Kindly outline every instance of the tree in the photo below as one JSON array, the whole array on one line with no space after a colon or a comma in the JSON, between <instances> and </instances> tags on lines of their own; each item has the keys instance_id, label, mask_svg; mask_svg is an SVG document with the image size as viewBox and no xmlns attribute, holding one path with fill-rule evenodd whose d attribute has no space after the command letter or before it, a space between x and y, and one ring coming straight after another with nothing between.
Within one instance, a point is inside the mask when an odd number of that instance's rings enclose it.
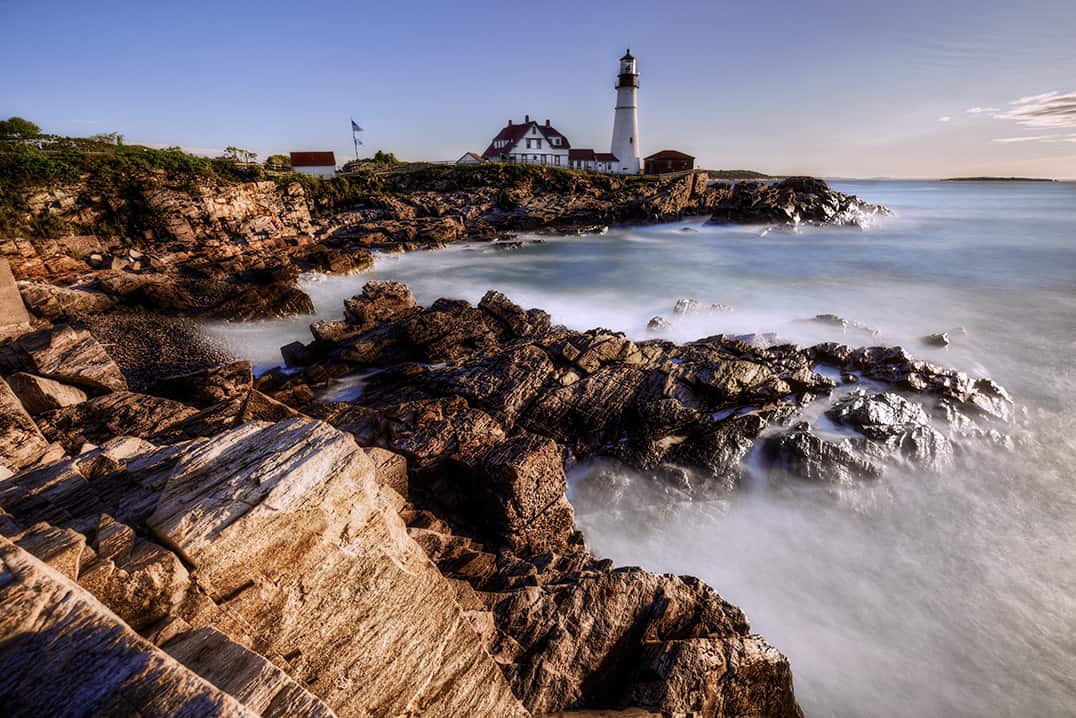
<instances>
[{"instance_id":1,"label":"tree","mask_svg":"<svg viewBox=\"0 0 1076 718\"><path fill-rule=\"evenodd\" d=\"M124 141L124 135L117 132L112 132L108 133L102 133L91 136L90 139L99 142L106 144L123 145Z\"/></svg>"},{"instance_id":2,"label":"tree","mask_svg":"<svg viewBox=\"0 0 1076 718\"><path fill-rule=\"evenodd\" d=\"M374 162L386 164L399 164L400 162L393 153L389 152L388 153L378 150L372 158Z\"/></svg>"},{"instance_id":3,"label":"tree","mask_svg":"<svg viewBox=\"0 0 1076 718\"><path fill-rule=\"evenodd\" d=\"M291 167L290 155L281 154L271 154L266 158L265 163L267 167L282 169Z\"/></svg>"},{"instance_id":4,"label":"tree","mask_svg":"<svg viewBox=\"0 0 1076 718\"><path fill-rule=\"evenodd\" d=\"M40 127L32 122L20 117L13 116L8 119L0 122L0 137L11 139L25 139L39 136L41 133Z\"/></svg>"}]
</instances>

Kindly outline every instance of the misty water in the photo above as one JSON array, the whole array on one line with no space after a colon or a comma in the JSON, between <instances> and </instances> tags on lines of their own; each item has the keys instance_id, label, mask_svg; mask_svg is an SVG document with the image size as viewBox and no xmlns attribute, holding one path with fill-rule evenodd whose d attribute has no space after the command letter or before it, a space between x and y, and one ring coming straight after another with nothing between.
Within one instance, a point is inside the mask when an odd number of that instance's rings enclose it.
<instances>
[{"instance_id":1,"label":"misty water","mask_svg":"<svg viewBox=\"0 0 1076 718\"><path fill-rule=\"evenodd\" d=\"M888 471L880 481L842 490L774 481L755 465L750 482L724 501L676 502L651 482L613 465L623 495L616 502L585 484L594 466L573 467L571 497L590 548L618 563L701 577L748 614L753 628L790 657L798 699L809 716L1059 716L1076 714L1076 184L895 182L836 182L837 188L889 205L897 214L865 230L807 228L798 232L705 225L702 220L613 229L602 235L553 238L510 251L472 243L437 251L379 257L373 271L348 277L309 277L304 282L322 318L338 318L342 301L373 277L407 282L423 304L443 295L477 301L489 288L497 288L522 305L542 307L571 328L607 327L640 340L656 336L645 328L653 315L672 317L673 303L684 296L733 306L732 312L696 314L658 335L682 342L717 333L773 332L800 345L826 340L903 346L919 357L999 381L1019 407L1015 451L973 445L942 476ZM278 347L297 338L309 341L310 316L292 320L215 326L212 332L263 367L280 363ZM878 329L874 337L803 319L831 312ZM924 346L921 336L949 330L954 343L945 349Z\"/></svg>"}]
</instances>

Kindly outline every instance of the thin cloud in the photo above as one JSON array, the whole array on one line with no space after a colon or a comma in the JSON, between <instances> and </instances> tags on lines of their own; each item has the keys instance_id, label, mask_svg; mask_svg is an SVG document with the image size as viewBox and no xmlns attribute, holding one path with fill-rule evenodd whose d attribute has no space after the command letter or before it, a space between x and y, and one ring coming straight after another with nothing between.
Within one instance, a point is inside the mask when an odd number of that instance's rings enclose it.
<instances>
[{"instance_id":1,"label":"thin cloud","mask_svg":"<svg viewBox=\"0 0 1076 718\"><path fill-rule=\"evenodd\" d=\"M1022 136L999 138L992 139L992 142L1005 144L1012 143L1039 142L1056 141L1056 136L1047 136Z\"/></svg>"},{"instance_id":2,"label":"thin cloud","mask_svg":"<svg viewBox=\"0 0 1076 718\"><path fill-rule=\"evenodd\" d=\"M1020 98L1009 103L1011 109L991 115L996 119L1013 121L1022 126L1041 129L1076 128L1076 91L1065 93L1054 91Z\"/></svg>"},{"instance_id":3,"label":"thin cloud","mask_svg":"<svg viewBox=\"0 0 1076 718\"><path fill-rule=\"evenodd\" d=\"M953 117L949 116L942 116L938 118L939 123L940 122L946 123L951 121Z\"/></svg>"},{"instance_id":4,"label":"thin cloud","mask_svg":"<svg viewBox=\"0 0 1076 718\"><path fill-rule=\"evenodd\" d=\"M1065 142L1076 143L1076 134L1068 135L1049 135L1021 136L997 138L992 139L992 142L1005 144L1016 143L1039 142Z\"/></svg>"},{"instance_id":5,"label":"thin cloud","mask_svg":"<svg viewBox=\"0 0 1076 718\"><path fill-rule=\"evenodd\" d=\"M966 109L965 112L971 114L976 114L993 113L1000 112L1000 108L992 107L980 107L979 106Z\"/></svg>"}]
</instances>

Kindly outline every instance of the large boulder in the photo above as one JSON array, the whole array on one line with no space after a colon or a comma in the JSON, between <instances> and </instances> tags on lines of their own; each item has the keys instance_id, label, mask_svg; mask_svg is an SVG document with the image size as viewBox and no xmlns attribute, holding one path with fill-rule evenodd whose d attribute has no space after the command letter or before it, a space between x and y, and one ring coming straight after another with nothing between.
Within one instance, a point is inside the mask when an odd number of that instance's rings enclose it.
<instances>
[{"instance_id":1,"label":"large boulder","mask_svg":"<svg viewBox=\"0 0 1076 718\"><path fill-rule=\"evenodd\" d=\"M10 372L23 371L47 378L81 387L94 393L128 390L127 382L119 368L103 348L89 332L75 329L67 325L57 326L24 334L0 346L0 368Z\"/></svg>"},{"instance_id":2,"label":"large boulder","mask_svg":"<svg viewBox=\"0 0 1076 718\"><path fill-rule=\"evenodd\" d=\"M481 715L526 716L438 573L408 536L396 513L378 492L373 465L349 436L308 418L273 424L249 423L217 438L195 442L169 471L160 499L148 523L154 534L197 571L200 584L226 615L239 618L254 650L264 655L288 656L289 672L342 716L417 714L433 716Z\"/></svg>"},{"instance_id":3,"label":"large boulder","mask_svg":"<svg viewBox=\"0 0 1076 718\"><path fill-rule=\"evenodd\" d=\"M27 412L15 394L4 381L0 380L0 467L5 467L8 471L21 469L37 461L47 449L49 444L34 421Z\"/></svg>"},{"instance_id":4,"label":"large boulder","mask_svg":"<svg viewBox=\"0 0 1076 718\"><path fill-rule=\"evenodd\" d=\"M563 457L556 444L548 438L524 435L514 437L492 447L479 461L476 497L481 512L502 543L518 553L564 552L574 532L574 513L566 498L567 484L563 468Z\"/></svg>"},{"instance_id":5,"label":"large boulder","mask_svg":"<svg viewBox=\"0 0 1076 718\"><path fill-rule=\"evenodd\" d=\"M251 390L253 383L252 366L250 362L245 360L223 364L189 373L161 378L149 391L155 395L169 398L202 408L206 408L225 400L244 395Z\"/></svg>"},{"instance_id":6,"label":"large boulder","mask_svg":"<svg viewBox=\"0 0 1076 718\"><path fill-rule=\"evenodd\" d=\"M29 413L34 416L49 411L80 403L87 400L87 394L79 388L34 375L21 372L17 372L6 378L7 383Z\"/></svg>"},{"instance_id":7,"label":"large boulder","mask_svg":"<svg viewBox=\"0 0 1076 718\"><path fill-rule=\"evenodd\" d=\"M382 322L394 318L416 306L416 301L409 287L401 282L393 281L370 281L363 286L362 293L345 301L345 312L348 322L361 332L367 330Z\"/></svg>"},{"instance_id":8,"label":"large boulder","mask_svg":"<svg viewBox=\"0 0 1076 718\"><path fill-rule=\"evenodd\" d=\"M6 540L0 537L0 701L4 714L12 717L96 715L136 715L148 717L251 717L258 715L140 637L78 585Z\"/></svg>"}]
</instances>

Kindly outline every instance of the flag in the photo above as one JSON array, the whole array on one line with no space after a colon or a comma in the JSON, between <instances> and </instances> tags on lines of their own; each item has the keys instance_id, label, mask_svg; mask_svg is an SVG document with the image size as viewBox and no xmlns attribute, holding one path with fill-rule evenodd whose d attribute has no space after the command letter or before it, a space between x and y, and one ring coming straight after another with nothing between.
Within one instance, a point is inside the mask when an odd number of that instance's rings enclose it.
<instances>
[{"instance_id":1,"label":"flag","mask_svg":"<svg viewBox=\"0 0 1076 718\"><path fill-rule=\"evenodd\" d=\"M360 132L364 131L362 127L361 127L353 120L351 120L351 123L353 132Z\"/></svg>"},{"instance_id":2,"label":"flag","mask_svg":"<svg viewBox=\"0 0 1076 718\"><path fill-rule=\"evenodd\" d=\"M364 144L362 140L360 140L357 138L355 138L355 143L358 145L362 145Z\"/></svg>"}]
</instances>

